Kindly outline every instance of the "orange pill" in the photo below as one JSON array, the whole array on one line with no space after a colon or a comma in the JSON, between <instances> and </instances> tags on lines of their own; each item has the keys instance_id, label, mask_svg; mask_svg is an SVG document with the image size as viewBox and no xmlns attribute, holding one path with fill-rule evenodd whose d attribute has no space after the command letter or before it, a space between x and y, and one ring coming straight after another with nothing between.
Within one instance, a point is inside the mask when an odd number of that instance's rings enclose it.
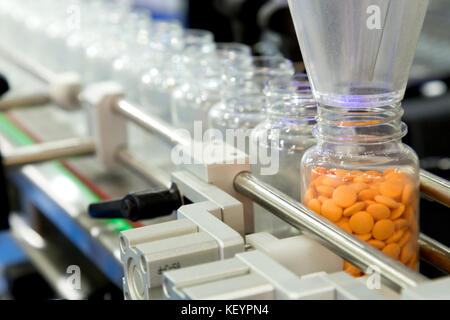
<instances>
[{"instance_id":1,"label":"orange pill","mask_svg":"<svg viewBox=\"0 0 450 320\"><path fill-rule=\"evenodd\" d=\"M339 221L342 216L343 209L339 206L332 200L330 199L331 200L327 200L322 204L321 211L322 215L329 220L335 222Z\"/></svg>"},{"instance_id":2,"label":"orange pill","mask_svg":"<svg viewBox=\"0 0 450 320\"><path fill-rule=\"evenodd\" d=\"M327 200L329 200L329 198L324 196L320 195L317 199L322 203L326 201Z\"/></svg>"},{"instance_id":3,"label":"orange pill","mask_svg":"<svg viewBox=\"0 0 450 320\"><path fill-rule=\"evenodd\" d=\"M414 210L412 206L408 205L408 207L407 205L403 214L403 218L406 219L407 222L409 226L411 226L415 225L416 221L416 216L415 218Z\"/></svg>"},{"instance_id":4,"label":"orange pill","mask_svg":"<svg viewBox=\"0 0 450 320\"><path fill-rule=\"evenodd\" d=\"M361 240L366 242L372 238L372 234L370 233L366 233L368 234L355 234L355 236Z\"/></svg>"},{"instance_id":5,"label":"orange pill","mask_svg":"<svg viewBox=\"0 0 450 320\"><path fill-rule=\"evenodd\" d=\"M357 176L352 180L356 183L368 183L372 182L373 178L370 176L364 175L360 175L358 176Z\"/></svg>"},{"instance_id":6,"label":"orange pill","mask_svg":"<svg viewBox=\"0 0 450 320\"><path fill-rule=\"evenodd\" d=\"M405 210L405 206L404 204L400 204L397 208L392 210L391 213L390 219L393 220L397 219L402 216L402 215Z\"/></svg>"},{"instance_id":7,"label":"orange pill","mask_svg":"<svg viewBox=\"0 0 450 320\"><path fill-rule=\"evenodd\" d=\"M359 234L365 234L370 233L374 225L374 221L372 216L368 213L364 211L360 211L352 215L349 220L351 229L356 233Z\"/></svg>"},{"instance_id":8,"label":"orange pill","mask_svg":"<svg viewBox=\"0 0 450 320\"><path fill-rule=\"evenodd\" d=\"M335 189L332 195L332 198L336 204L342 207L349 207L355 203L357 199L357 194L355 190L348 186L344 185L342 185Z\"/></svg>"},{"instance_id":9,"label":"orange pill","mask_svg":"<svg viewBox=\"0 0 450 320\"><path fill-rule=\"evenodd\" d=\"M369 188L369 185L368 184L359 182L360 183L353 183L348 186L350 187L356 191L358 193L363 190Z\"/></svg>"},{"instance_id":10,"label":"orange pill","mask_svg":"<svg viewBox=\"0 0 450 320\"><path fill-rule=\"evenodd\" d=\"M395 228L394 224L391 220L385 219L383 219L376 222L373 227L372 233L374 238L378 240L385 240L392 236L395 232Z\"/></svg>"},{"instance_id":11,"label":"orange pill","mask_svg":"<svg viewBox=\"0 0 450 320\"><path fill-rule=\"evenodd\" d=\"M310 175L312 181L313 180L314 180L326 174L327 174L328 170L326 168L322 167L315 167L317 168L313 168Z\"/></svg>"},{"instance_id":12,"label":"orange pill","mask_svg":"<svg viewBox=\"0 0 450 320\"><path fill-rule=\"evenodd\" d=\"M406 179L407 177L405 173L403 172L395 171L386 175L385 178L387 180L399 180L401 181Z\"/></svg>"},{"instance_id":13,"label":"orange pill","mask_svg":"<svg viewBox=\"0 0 450 320\"><path fill-rule=\"evenodd\" d=\"M412 244L409 243L404 246L403 247L400 254L400 261L405 264L411 259L414 250Z\"/></svg>"},{"instance_id":14,"label":"orange pill","mask_svg":"<svg viewBox=\"0 0 450 320\"><path fill-rule=\"evenodd\" d=\"M402 195L404 184L397 180L389 180L380 184L380 188L379 189L381 194L388 197L392 198L396 198Z\"/></svg>"},{"instance_id":15,"label":"orange pill","mask_svg":"<svg viewBox=\"0 0 450 320\"><path fill-rule=\"evenodd\" d=\"M376 248L380 250L384 248L385 247L385 243L383 241L374 239L372 239L368 241L369 244Z\"/></svg>"},{"instance_id":16,"label":"orange pill","mask_svg":"<svg viewBox=\"0 0 450 320\"><path fill-rule=\"evenodd\" d=\"M326 176L320 176L318 177L314 180L312 181L310 185L316 187L322 184L322 182L325 177Z\"/></svg>"},{"instance_id":17,"label":"orange pill","mask_svg":"<svg viewBox=\"0 0 450 320\"><path fill-rule=\"evenodd\" d=\"M316 197L317 195L314 189L310 187L305 193L304 198L304 204L308 204L310 200Z\"/></svg>"},{"instance_id":18,"label":"orange pill","mask_svg":"<svg viewBox=\"0 0 450 320\"><path fill-rule=\"evenodd\" d=\"M352 234L353 231L352 230L349 223L349 219L345 217L343 217L336 223L339 227L343 229L349 233Z\"/></svg>"},{"instance_id":19,"label":"orange pill","mask_svg":"<svg viewBox=\"0 0 450 320\"><path fill-rule=\"evenodd\" d=\"M377 195L379 196L375 196L374 200L379 203L383 204L390 208L394 208L394 209L399 207L400 203L397 202L391 198L381 195Z\"/></svg>"},{"instance_id":20,"label":"orange pill","mask_svg":"<svg viewBox=\"0 0 450 320\"><path fill-rule=\"evenodd\" d=\"M361 274L362 273L360 269L349 263L345 261L344 262L344 271L345 271L351 275L355 277L359 277Z\"/></svg>"},{"instance_id":21,"label":"orange pill","mask_svg":"<svg viewBox=\"0 0 450 320\"><path fill-rule=\"evenodd\" d=\"M365 200L364 202L366 205L367 206L371 204L375 204L376 202L372 200Z\"/></svg>"},{"instance_id":22,"label":"orange pill","mask_svg":"<svg viewBox=\"0 0 450 320\"><path fill-rule=\"evenodd\" d=\"M378 172L376 171L371 170L373 171L367 171L364 173L370 176L378 177L382 175Z\"/></svg>"},{"instance_id":23,"label":"orange pill","mask_svg":"<svg viewBox=\"0 0 450 320\"><path fill-rule=\"evenodd\" d=\"M374 200L374 197L380 194L375 190L371 189L366 189L361 191L358 194L358 199L362 201L369 200Z\"/></svg>"},{"instance_id":24,"label":"orange pill","mask_svg":"<svg viewBox=\"0 0 450 320\"><path fill-rule=\"evenodd\" d=\"M383 171L382 175L385 176L393 172L395 172L395 169L393 168L388 168L390 169L385 169L387 170Z\"/></svg>"},{"instance_id":25,"label":"orange pill","mask_svg":"<svg viewBox=\"0 0 450 320\"><path fill-rule=\"evenodd\" d=\"M321 184L323 185L335 188L344 184L344 180L343 182L340 178L333 176L326 176L322 179Z\"/></svg>"},{"instance_id":26,"label":"orange pill","mask_svg":"<svg viewBox=\"0 0 450 320\"><path fill-rule=\"evenodd\" d=\"M317 213L317 214L321 214L321 202L317 199L311 199L308 203L307 207L311 210Z\"/></svg>"},{"instance_id":27,"label":"orange pill","mask_svg":"<svg viewBox=\"0 0 450 320\"><path fill-rule=\"evenodd\" d=\"M407 266L415 270L417 269L417 255L415 251L413 251L413 253L409 261L408 262Z\"/></svg>"},{"instance_id":28,"label":"orange pill","mask_svg":"<svg viewBox=\"0 0 450 320\"><path fill-rule=\"evenodd\" d=\"M406 244L411 237L411 235L412 235L410 231L405 231L405 232L398 242L396 243L401 247Z\"/></svg>"},{"instance_id":29,"label":"orange pill","mask_svg":"<svg viewBox=\"0 0 450 320\"><path fill-rule=\"evenodd\" d=\"M375 220L377 220L386 219L390 217L391 213L390 209L385 205L383 204L378 203L374 203L367 206L366 211L372 215Z\"/></svg>"},{"instance_id":30,"label":"orange pill","mask_svg":"<svg viewBox=\"0 0 450 320\"><path fill-rule=\"evenodd\" d=\"M393 221L395 226L395 230L399 230L403 228L408 226L408 223L406 219L398 219L394 221Z\"/></svg>"},{"instance_id":31,"label":"orange pill","mask_svg":"<svg viewBox=\"0 0 450 320\"><path fill-rule=\"evenodd\" d=\"M393 235L386 240L386 244L394 243L399 241L403 235L406 229L407 228L405 228L395 231Z\"/></svg>"},{"instance_id":32,"label":"orange pill","mask_svg":"<svg viewBox=\"0 0 450 320\"><path fill-rule=\"evenodd\" d=\"M331 198L335 189L331 187L323 185L319 185L321 186L317 186L316 189L319 194L328 198Z\"/></svg>"},{"instance_id":33,"label":"orange pill","mask_svg":"<svg viewBox=\"0 0 450 320\"><path fill-rule=\"evenodd\" d=\"M403 204L409 204L413 198L414 194L414 185L411 183L409 183L405 185L405 186L402 193L402 198L401 200Z\"/></svg>"},{"instance_id":34,"label":"orange pill","mask_svg":"<svg viewBox=\"0 0 450 320\"><path fill-rule=\"evenodd\" d=\"M401 249L399 245L395 243L393 243L385 246L381 251L392 258L397 260L399 257Z\"/></svg>"},{"instance_id":35,"label":"orange pill","mask_svg":"<svg viewBox=\"0 0 450 320\"><path fill-rule=\"evenodd\" d=\"M345 209L344 208L343 215L347 217L348 217L360 211L362 211L364 210L366 206L365 202L360 201L355 203L351 206Z\"/></svg>"}]
</instances>

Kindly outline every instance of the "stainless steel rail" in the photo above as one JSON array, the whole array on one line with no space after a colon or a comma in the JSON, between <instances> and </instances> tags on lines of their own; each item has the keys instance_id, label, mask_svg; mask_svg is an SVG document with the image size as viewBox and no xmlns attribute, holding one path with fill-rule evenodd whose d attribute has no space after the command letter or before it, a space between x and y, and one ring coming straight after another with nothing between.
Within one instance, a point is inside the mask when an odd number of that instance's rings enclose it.
<instances>
[{"instance_id":1,"label":"stainless steel rail","mask_svg":"<svg viewBox=\"0 0 450 320\"><path fill-rule=\"evenodd\" d=\"M178 134L176 128L171 127L171 126L157 117L148 114L142 111L142 108L139 108L125 100L119 100L115 108L117 112L118 112L129 120L135 123L147 131L151 133L156 134L161 137L168 141L169 143L185 145L191 141L185 138Z\"/></svg>"},{"instance_id":2,"label":"stainless steel rail","mask_svg":"<svg viewBox=\"0 0 450 320\"><path fill-rule=\"evenodd\" d=\"M44 82L49 84L53 82L56 77L56 74L41 64L28 57L22 53L10 47L6 47L6 45L0 42L0 54L16 65L20 68L36 77Z\"/></svg>"},{"instance_id":3,"label":"stainless steel rail","mask_svg":"<svg viewBox=\"0 0 450 320\"><path fill-rule=\"evenodd\" d=\"M3 163L7 168L16 167L28 164L38 163L51 160L55 160L63 158L91 154L95 153L95 145L93 139L89 137L85 138L75 138L41 143L33 145L11 149L3 158Z\"/></svg>"},{"instance_id":4,"label":"stainless steel rail","mask_svg":"<svg viewBox=\"0 0 450 320\"><path fill-rule=\"evenodd\" d=\"M0 111L5 111L18 108L27 107L46 104L51 102L51 100L48 94L34 94L36 95L32 95L18 98L4 99L0 100Z\"/></svg>"},{"instance_id":5,"label":"stainless steel rail","mask_svg":"<svg viewBox=\"0 0 450 320\"><path fill-rule=\"evenodd\" d=\"M450 208L450 182L444 179L424 170L420 170L420 184L421 182L420 188L422 193L432 199Z\"/></svg>"},{"instance_id":6,"label":"stainless steel rail","mask_svg":"<svg viewBox=\"0 0 450 320\"><path fill-rule=\"evenodd\" d=\"M383 253L366 243L354 237L325 219L308 209L298 202L266 184L260 181L247 172L243 172L236 176L234 184L237 191L253 200L273 213L284 221L310 235L319 241L325 246L334 252L364 271L369 268L379 271L384 278L396 286L404 288L412 286L416 286L421 283L427 281L425 277L387 256Z\"/></svg>"},{"instance_id":7,"label":"stainless steel rail","mask_svg":"<svg viewBox=\"0 0 450 320\"><path fill-rule=\"evenodd\" d=\"M419 239L420 253L420 257L425 260L436 266L445 272L450 273L450 248L449 248L433 239L421 233Z\"/></svg>"},{"instance_id":8,"label":"stainless steel rail","mask_svg":"<svg viewBox=\"0 0 450 320\"><path fill-rule=\"evenodd\" d=\"M343 231L294 200L288 197L277 190L259 181L249 173L244 172L238 175L235 180L235 187L237 191L247 196L266 208L293 226L313 235L325 245L358 267L364 270L368 267L377 267L383 276L392 283L401 287L414 286L427 280L426 278L386 256L376 249ZM84 153L91 153L95 151L94 143L90 140L84 143L76 142L72 144L66 142L58 146L58 142L45 146L41 145L22 148L13 155L7 156L4 163L8 166L19 165L24 163L37 162ZM179 135L175 129L160 119L143 112L137 107L123 99L117 102L116 111L146 130L159 136L174 144L187 144L191 141ZM423 193L440 202L448 205L450 196L450 188L448 182L426 172L421 172L421 188ZM52 82L55 76L52 72L28 59L19 53L9 51L0 45L0 52L22 68L48 83ZM449 258L448 248L439 246L421 236L422 245L433 255L437 253L444 258ZM147 170L132 159L131 155L120 149L117 155L119 161L126 164L141 173ZM163 183L167 178L160 178Z\"/></svg>"}]
</instances>

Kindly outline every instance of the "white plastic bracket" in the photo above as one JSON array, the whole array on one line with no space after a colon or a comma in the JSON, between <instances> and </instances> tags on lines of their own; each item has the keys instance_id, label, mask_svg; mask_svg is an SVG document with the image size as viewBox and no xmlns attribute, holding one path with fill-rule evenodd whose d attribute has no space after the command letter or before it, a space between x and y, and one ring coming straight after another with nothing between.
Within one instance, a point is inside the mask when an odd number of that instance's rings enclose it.
<instances>
[{"instance_id":1,"label":"white plastic bracket","mask_svg":"<svg viewBox=\"0 0 450 320\"><path fill-rule=\"evenodd\" d=\"M76 109L79 105L79 100L78 100L81 89L81 80L79 75L75 73L63 73L55 76L55 77L49 85L48 92L50 97L56 104L64 109Z\"/></svg>"},{"instance_id":2,"label":"white plastic bracket","mask_svg":"<svg viewBox=\"0 0 450 320\"><path fill-rule=\"evenodd\" d=\"M120 247L121 257L124 267L124 291L125 299L160 299L162 295L161 286L163 273L168 270L181 268L232 257L235 253L244 251L244 240L238 233L215 217L221 216L221 209L209 201L182 206L178 211L178 219L176 220L121 232L120 237Z\"/></svg>"},{"instance_id":3,"label":"white plastic bracket","mask_svg":"<svg viewBox=\"0 0 450 320\"><path fill-rule=\"evenodd\" d=\"M241 299L287 299L291 300L308 299L324 299L328 300L341 299L385 299L382 295L375 291L369 289L362 283L344 272L329 274L323 272L315 273L299 277L265 254L257 250L239 253L234 258L166 272L163 276L163 290L165 299L224 299L228 300Z\"/></svg>"},{"instance_id":4,"label":"white plastic bracket","mask_svg":"<svg viewBox=\"0 0 450 320\"><path fill-rule=\"evenodd\" d=\"M217 143L209 142L197 143L193 142L191 145L183 146L180 145L172 151L183 155L183 163L179 165L181 170L187 170L205 182L214 185L218 187L242 203L244 207L244 213L245 233L249 234L254 232L253 210L253 202L235 191L234 186L234 178L241 172L246 171L250 172L251 170L249 159L245 153L233 147L224 143Z\"/></svg>"},{"instance_id":5,"label":"white plastic bracket","mask_svg":"<svg viewBox=\"0 0 450 320\"><path fill-rule=\"evenodd\" d=\"M120 85L114 82L103 82L93 84L87 87L80 95L83 106L86 110L88 117L91 134L94 138L96 146L96 153L99 161L103 164L106 169L110 169L116 167L115 154L118 148L127 143L127 134L126 119L122 117L113 110L115 102L123 97L123 91Z\"/></svg>"}]
</instances>

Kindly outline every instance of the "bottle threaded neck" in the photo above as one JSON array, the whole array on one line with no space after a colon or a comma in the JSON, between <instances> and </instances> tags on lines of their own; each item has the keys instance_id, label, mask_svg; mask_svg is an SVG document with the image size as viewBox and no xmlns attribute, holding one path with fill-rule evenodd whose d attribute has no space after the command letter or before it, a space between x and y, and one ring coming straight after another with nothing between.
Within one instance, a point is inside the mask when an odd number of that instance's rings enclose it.
<instances>
[{"instance_id":1,"label":"bottle threaded neck","mask_svg":"<svg viewBox=\"0 0 450 320\"><path fill-rule=\"evenodd\" d=\"M314 134L319 141L325 141L334 143L361 144L366 144L383 143L391 141L399 140L407 134L407 125L400 120L403 114L403 110L400 103L390 105L374 107L358 107L346 108L320 105L318 109L317 124L313 131Z\"/></svg>"}]
</instances>

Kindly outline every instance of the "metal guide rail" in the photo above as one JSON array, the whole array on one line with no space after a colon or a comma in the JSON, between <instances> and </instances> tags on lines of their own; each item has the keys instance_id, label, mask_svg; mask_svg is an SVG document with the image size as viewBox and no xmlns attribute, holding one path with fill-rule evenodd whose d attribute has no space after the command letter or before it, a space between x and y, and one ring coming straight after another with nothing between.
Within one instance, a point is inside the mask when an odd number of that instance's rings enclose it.
<instances>
[{"instance_id":1,"label":"metal guide rail","mask_svg":"<svg viewBox=\"0 0 450 320\"><path fill-rule=\"evenodd\" d=\"M235 177L234 184L236 191L267 208L274 214L293 226L312 235L323 244L359 268L365 269L370 266L378 267L384 279L397 286L403 288L416 286L428 279L388 257L364 242L348 234L294 200L275 189L259 181L248 172L241 172ZM144 129L163 138L169 142L175 144L187 145L191 142L178 135L173 127L156 117L142 113L138 107L119 97L113 107L117 113L140 126ZM450 191L449 182L425 172L421 172L421 188L423 193L431 198L450 207ZM449 249L421 234L420 240L421 252L427 252L432 261L448 271ZM123 149L118 149L116 153L116 159L137 172L144 173L146 177L167 185L169 182L167 176L162 172L147 170L146 166L137 161ZM28 154L26 159L32 162L32 156ZM44 152L50 152L48 147ZM40 150L35 150L37 156ZM16 160L15 165L19 164Z\"/></svg>"}]
</instances>

